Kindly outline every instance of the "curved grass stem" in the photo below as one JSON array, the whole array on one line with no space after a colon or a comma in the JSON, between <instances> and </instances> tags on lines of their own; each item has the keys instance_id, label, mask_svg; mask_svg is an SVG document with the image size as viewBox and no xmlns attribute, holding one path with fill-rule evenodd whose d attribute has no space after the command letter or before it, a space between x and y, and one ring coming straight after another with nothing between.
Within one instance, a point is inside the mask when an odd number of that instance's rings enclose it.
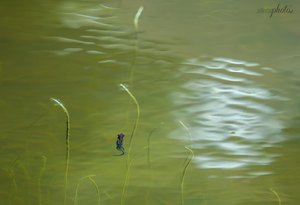
<instances>
[{"instance_id":1,"label":"curved grass stem","mask_svg":"<svg viewBox=\"0 0 300 205\"><path fill-rule=\"evenodd\" d=\"M278 201L278 204L281 205L281 200L277 192L272 188L270 188L270 190L276 197Z\"/></svg>"},{"instance_id":2,"label":"curved grass stem","mask_svg":"<svg viewBox=\"0 0 300 205\"><path fill-rule=\"evenodd\" d=\"M191 133L189 129L183 122L183 121L180 120L179 122L186 131L187 131L190 142L191 144L192 142L192 137Z\"/></svg>"},{"instance_id":3,"label":"curved grass stem","mask_svg":"<svg viewBox=\"0 0 300 205\"><path fill-rule=\"evenodd\" d=\"M125 179L124 183L123 188L121 199L121 205L123 205L125 201L125 194L129 176L130 169L132 162L131 160L130 162L130 158L132 143L138 124L140 115L140 109L139 104L135 97L129 90L125 85L121 84L120 85L128 94L134 102L136 105L137 114L136 119L134 123L133 129L129 140L129 146L127 156L127 167Z\"/></svg>"},{"instance_id":4,"label":"curved grass stem","mask_svg":"<svg viewBox=\"0 0 300 205\"><path fill-rule=\"evenodd\" d=\"M139 30L139 19L143 11L143 7L141 5L138 10L134 18L133 22L135 30L135 34L134 32L135 38L135 43L133 56L132 61L130 75L130 84L132 85L134 73L134 69L136 62L137 55L139 46L138 44L139 44L138 36Z\"/></svg>"},{"instance_id":5,"label":"curved grass stem","mask_svg":"<svg viewBox=\"0 0 300 205\"><path fill-rule=\"evenodd\" d=\"M132 159L129 164L127 169L125 178L122 192L121 199L121 205L124 205L125 203L125 199L126 189L128 185L129 177L130 170L132 163Z\"/></svg>"},{"instance_id":6,"label":"curved grass stem","mask_svg":"<svg viewBox=\"0 0 300 205\"><path fill-rule=\"evenodd\" d=\"M100 195L100 190L98 185L92 177L94 177L97 175L89 175L85 176L79 179L79 181L76 186L74 201L74 205L78 205L78 201L77 201L79 186L81 181L88 178L92 183L94 185L97 192L98 201L98 205L100 205L101 200Z\"/></svg>"},{"instance_id":7,"label":"curved grass stem","mask_svg":"<svg viewBox=\"0 0 300 205\"><path fill-rule=\"evenodd\" d=\"M143 7L142 5L141 8L140 6L134 18L134 24L136 33L137 32L139 31L138 25L139 19L142 13L144 8Z\"/></svg>"},{"instance_id":8,"label":"curved grass stem","mask_svg":"<svg viewBox=\"0 0 300 205\"><path fill-rule=\"evenodd\" d=\"M64 198L64 205L66 205L67 193L68 183L68 179L69 163L70 145L70 118L69 113L67 109L63 104L63 103L59 101L60 100L54 98L50 98L55 104L56 105L60 106L63 110L65 114L66 118L66 137L65 135L66 141L66 161L65 178L65 183L64 187L65 191Z\"/></svg>"},{"instance_id":9,"label":"curved grass stem","mask_svg":"<svg viewBox=\"0 0 300 205\"><path fill-rule=\"evenodd\" d=\"M46 168L47 158L46 156L42 155L42 158L43 164L40 171L38 181L38 185L39 201L39 205L42 205L41 186L41 180Z\"/></svg>"},{"instance_id":10,"label":"curved grass stem","mask_svg":"<svg viewBox=\"0 0 300 205\"><path fill-rule=\"evenodd\" d=\"M138 124L140 115L140 109L139 104L135 97L129 90L125 85L121 84L120 85L128 94L129 95L136 105L137 114L136 119L134 123L133 129L129 140L128 156L128 161L129 159L132 145L132 141L134 137Z\"/></svg>"},{"instance_id":11,"label":"curved grass stem","mask_svg":"<svg viewBox=\"0 0 300 205\"><path fill-rule=\"evenodd\" d=\"M121 205L125 204L125 194L129 177L130 168L132 163L130 159L131 150L132 146L132 141L134 137L138 125L140 114L140 109L139 104L135 97L129 90L125 85L121 84L120 85L128 94L134 102L136 106L137 114L136 119L134 123L133 129L129 140L129 145L127 157L127 169L125 177L125 179L122 192L121 201ZM134 69L136 62L137 55L139 46L138 45L138 34L139 30L138 23L143 10L143 9L142 5L138 10L135 16L133 21L135 29L135 39L134 56L133 56L131 68L130 73L130 85L134 84L133 83Z\"/></svg>"},{"instance_id":12,"label":"curved grass stem","mask_svg":"<svg viewBox=\"0 0 300 205\"><path fill-rule=\"evenodd\" d=\"M148 140L146 141L148 141L147 152L147 160L149 168L151 169L151 154L150 150L151 146L151 139L152 133L158 128L155 128L151 130L148 136Z\"/></svg>"},{"instance_id":13,"label":"curved grass stem","mask_svg":"<svg viewBox=\"0 0 300 205\"><path fill-rule=\"evenodd\" d=\"M190 163L194 156L194 152L189 148L186 145L185 148L186 149L190 152L190 155L187 156L185 165L182 171L181 180L181 205L184 205L184 181L186 173L187 170L190 164Z\"/></svg>"},{"instance_id":14,"label":"curved grass stem","mask_svg":"<svg viewBox=\"0 0 300 205\"><path fill-rule=\"evenodd\" d=\"M94 180L93 178L92 180L92 176L87 177L89 178L89 179L93 184L97 192L98 200L98 205L100 205L101 200L100 196L100 192L99 188L97 184Z\"/></svg>"},{"instance_id":15,"label":"curved grass stem","mask_svg":"<svg viewBox=\"0 0 300 205\"><path fill-rule=\"evenodd\" d=\"M27 202L29 202L31 194L31 190L29 189L31 181L29 173L25 165L21 162L19 157L17 157L12 163L10 167L7 169L3 169L5 170L9 173L8 174L12 181L12 184L10 192L10 196L11 204L13 204L16 202L14 201L17 197L17 192L18 194L21 190L22 192L27 194ZM24 187L25 185L25 189L23 188L19 188L18 185L16 175L16 168L18 168L23 172L23 176L24 176L27 182L26 186L23 182Z\"/></svg>"}]
</instances>

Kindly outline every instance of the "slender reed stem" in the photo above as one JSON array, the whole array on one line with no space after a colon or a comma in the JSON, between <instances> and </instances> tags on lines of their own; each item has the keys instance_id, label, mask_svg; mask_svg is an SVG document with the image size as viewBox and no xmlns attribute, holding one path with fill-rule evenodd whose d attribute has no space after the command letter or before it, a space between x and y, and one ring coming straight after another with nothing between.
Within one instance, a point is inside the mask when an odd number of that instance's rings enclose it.
<instances>
[{"instance_id":1,"label":"slender reed stem","mask_svg":"<svg viewBox=\"0 0 300 205\"><path fill-rule=\"evenodd\" d=\"M129 140L128 156L128 161L130 157L130 155L132 145L132 141L134 137L138 124L140 115L140 109L139 104L135 97L129 90L125 85L121 84L120 85L128 94L134 102L136 105L137 114L136 119L134 123L133 129Z\"/></svg>"},{"instance_id":2,"label":"slender reed stem","mask_svg":"<svg viewBox=\"0 0 300 205\"><path fill-rule=\"evenodd\" d=\"M190 163L194 156L194 152L189 148L186 145L185 148L191 153L189 154L191 155L187 156L185 165L182 171L181 180L181 205L184 205L184 181L187 169L189 167Z\"/></svg>"},{"instance_id":3,"label":"slender reed stem","mask_svg":"<svg viewBox=\"0 0 300 205\"><path fill-rule=\"evenodd\" d=\"M139 19L143 11L143 6L139 7L139 8L134 18L134 22L135 30L137 33L139 30L138 26Z\"/></svg>"},{"instance_id":4,"label":"slender reed stem","mask_svg":"<svg viewBox=\"0 0 300 205\"><path fill-rule=\"evenodd\" d=\"M187 131L190 142L192 145L192 136L190 131L188 127L181 121L179 121L179 122L186 131Z\"/></svg>"},{"instance_id":5,"label":"slender reed stem","mask_svg":"<svg viewBox=\"0 0 300 205\"><path fill-rule=\"evenodd\" d=\"M12 166L9 170L6 171L8 172L10 179L11 177L12 182L12 186L9 191L10 200L10 204L14 204L14 200L18 191L18 189L16 181L16 177L15 172Z\"/></svg>"},{"instance_id":6,"label":"slender reed stem","mask_svg":"<svg viewBox=\"0 0 300 205\"><path fill-rule=\"evenodd\" d=\"M127 157L127 169L124 183L122 192L121 201L121 205L123 205L125 202L125 194L129 177L130 168L132 163L132 161L130 161L130 156L131 152L132 142L134 136L138 125L140 114L140 109L139 104L135 97L129 90L125 85L121 84L120 85L128 94L134 102L136 105L137 115L129 141L129 145ZM134 68L136 63L136 59L138 50L138 25L139 17L140 17L143 10L143 9L142 5L137 12L133 20L135 29L135 42L134 55L132 61L131 69L130 74L130 85L134 84L133 83Z\"/></svg>"},{"instance_id":7,"label":"slender reed stem","mask_svg":"<svg viewBox=\"0 0 300 205\"><path fill-rule=\"evenodd\" d=\"M125 85L121 84L120 85L128 94L134 102L136 104L137 114L136 120L135 120L133 128L129 141L129 146L127 156L127 167L124 184L123 187L121 199L121 205L123 205L125 201L125 194L127 186L129 175L131 164L130 158L132 143L133 138L135 134L138 124L140 113L139 103L138 102L135 97L129 90Z\"/></svg>"},{"instance_id":8,"label":"slender reed stem","mask_svg":"<svg viewBox=\"0 0 300 205\"><path fill-rule=\"evenodd\" d=\"M24 164L20 161L19 157L17 157L12 163L10 167L7 171L12 180L12 187L10 193L11 204L14 204L14 201L17 197L17 193L21 190L25 193L27 194L27 203L31 203L29 201L31 195L30 190L30 183L31 181L29 173L27 169ZM24 183L25 188L18 188L16 177L16 173L15 169L18 167L21 171L22 169L23 175L27 181L27 187Z\"/></svg>"},{"instance_id":9,"label":"slender reed stem","mask_svg":"<svg viewBox=\"0 0 300 205\"><path fill-rule=\"evenodd\" d=\"M70 145L70 118L69 113L65 106L57 99L53 98L50 98L54 103L62 108L65 114L66 118L66 161L65 178L65 183L64 187L65 191L64 198L64 205L66 205L67 193L68 183L68 179L69 163Z\"/></svg>"},{"instance_id":10,"label":"slender reed stem","mask_svg":"<svg viewBox=\"0 0 300 205\"><path fill-rule=\"evenodd\" d=\"M148 140L146 141L148 141L147 152L147 160L150 173L150 182L152 186L153 182L153 177L151 159L151 137L153 133L157 128L155 128L151 130L148 136ZM149 187L146 194L146 198L144 199L146 199L145 204L146 204L150 203L148 201L150 194L151 187Z\"/></svg>"},{"instance_id":11,"label":"slender reed stem","mask_svg":"<svg viewBox=\"0 0 300 205\"><path fill-rule=\"evenodd\" d=\"M143 7L141 5L138 10L135 16L133 21L135 30L135 40L134 55L132 61L130 75L130 84L132 84L134 72L134 68L136 63L137 54L139 45L138 47L139 40L138 42L139 23L139 19L143 11Z\"/></svg>"},{"instance_id":12,"label":"slender reed stem","mask_svg":"<svg viewBox=\"0 0 300 205\"><path fill-rule=\"evenodd\" d=\"M151 130L148 136L148 142L147 153L147 157L148 165L151 169L151 151L150 153L151 149L150 150L151 146L151 139L152 133L158 128L155 128Z\"/></svg>"},{"instance_id":13,"label":"slender reed stem","mask_svg":"<svg viewBox=\"0 0 300 205\"><path fill-rule=\"evenodd\" d=\"M270 188L270 190L276 197L278 201L278 204L281 205L281 200L277 192L272 188Z\"/></svg>"},{"instance_id":14,"label":"slender reed stem","mask_svg":"<svg viewBox=\"0 0 300 205\"><path fill-rule=\"evenodd\" d=\"M88 177L89 179L93 184L94 185L97 192L98 200L98 205L100 205L100 203L101 201L99 188L97 184L92 178L91 176Z\"/></svg>"},{"instance_id":15,"label":"slender reed stem","mask_svg":"<svg viewBox=\"0 0 300 205\"><path fill-rule=\"evenodd\" d=\"M133 160L131 160L129 164L127 169L125 178L122 192L121 201L121 205L124 205L125 203L125 197L127 185L128 185L129 177L130 170L132 163Z\"/></svg>"},{"instance_id":16,"label":"slender reed stem","mask_svg":"<svg viewBox=\"0 0 300 205\"><path fill-rule=\"evenodd\" d=\"M42 157L43 163L42 167L39 174L38 185L39 201L39 205L42 205L41 189L41 179L43 175L46 168L47 158L47 157L43 155Z\"/></svg>"},{"instance_id":17,"label":"slender reed stem","mask_svg":"<svg viewBox=\"0 0 300 205\"><path fill-rule=\"evenodd\" d=\"M9 169L8 171L7 169L7 171L9 175L12 179L13 188L11 188L15 191L13 192L14 191L10 191L10 193L18 192L18 188L16 182L15 173L14 168L18 162L19 158L16 158L13 162Z\"/></svg>"},{"instance_id":18,"label":"slender reed stem","mask_svg":"<svg viewBox=\"0 0 300 205\"><path fill-rule=\"evenodd\" d=\"M87 178L91 181L93 185L94 185L97 192L98 201L98 205L100 205L101 200L100 195L100 190L98 185L92 177L94 177L97 175L89 175L85 176L79 179L79 181L76 186L74 201L74 205L77 205L78 203L77 199L78 195L79 186L81 181Z\"/></svg>"}]
</instances>

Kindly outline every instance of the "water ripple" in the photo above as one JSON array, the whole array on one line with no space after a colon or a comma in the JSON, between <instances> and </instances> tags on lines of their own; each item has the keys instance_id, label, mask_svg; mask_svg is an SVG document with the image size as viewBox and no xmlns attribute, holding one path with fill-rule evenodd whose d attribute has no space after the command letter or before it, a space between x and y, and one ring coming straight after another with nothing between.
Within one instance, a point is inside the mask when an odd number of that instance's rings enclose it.
<instances>
[{"instance_id":1,"label":"water ripple","mask_svg":"<svg viewBox=\"0 0 300 205\"><path fill-rule=\"evenodd\" d=\"M273 75L272 69L266 70L257 63L223 57L207 58L193 58L185 60L179 69L182 74L181 77L189 80L183 81L179 92L171 93L172 101L181 108L180 112L176 111L175 115L177 119L187 119L192 137L192 147L202 153L201 156L196 156L194 161L200 168L219 169L238 169L254 165L263 166L272 163L275 155L265 152L265 147L271 147L283 140L280 134L280 130L283 126L281 121L277 117L278 110L270 102L282 101L286 100L284 96L279 96L272 91L268 89L263 78L267 78ZM172 138L177 135L179 139L189 142L183 129L178 129L171 133Z\"/></svg>"},{"instance_id":2,"label":"water ripple","mask_svg":"<svg viewBox=\"0 0 300 205\"><path fill-rule=\"evenodd\" d=\"M167 44L163 42L156 42L151 39L143 39L141 35L134 30L134 25L127 26L119 23L122 17L118 16L123 12L118 8L112 8L101 5L91 8L89 4L80 3L80 4L69 2L62 5L58 14L60 21L59 29L57 32L62 36L47 36L46 40L57 43L56 50L47 51L48 52L61 56L70 55L80 52L80 55L76 55L76 59L81 58L82 61L88 61L94 65L89 67L96 67L100 64L107 64L127 67L132 64L134 58L138 58L143 59L144 62L153 62L161 64L173 64L169 57L171 56L169 50L163 47Z\"/></svg>"}]
</instances>

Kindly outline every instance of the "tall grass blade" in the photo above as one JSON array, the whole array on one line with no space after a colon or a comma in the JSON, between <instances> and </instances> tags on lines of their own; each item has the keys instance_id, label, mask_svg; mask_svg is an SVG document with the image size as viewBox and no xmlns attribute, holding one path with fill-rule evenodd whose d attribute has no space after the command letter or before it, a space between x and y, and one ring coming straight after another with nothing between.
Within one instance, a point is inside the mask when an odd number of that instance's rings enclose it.
<instances>
[{"instance_id":1,"label":"tall grass blade","mask_svg":"<svg viewBox=\"0 0 300 205\"><path fill-rule=\"evenodd\" d=\"M66 161L65 178L65 183L64 187L65 191L64 198L64 205L66 205L67 196L68 182L68 178L69 164L70 146L70 118L69 113L67 109L59 100L54 98L50 98L55 104L56 105L60 106L63 110L65 114L66 118L66 132L65 136L66 144Z\"/></svg>"},{"instance_id":2,"label":"tall grass blade","mask_svg":"<svg viewBox=\"0 0 300 205\"><path fill-rule=\"evenodd\" d=\"M270 188L270 190L276 197L278 201L278 204L281 205L281 200L277 192L272 188Z\"/></svg>"},{"instance_id":3,"label":"tall grass blade","mask_svg":"<svg viewBox=\"0 0 300 205\"><path fill-rule=\"evenodd\" d=\"M148 143L147 150L147 161L150 173L150 179L149 179L152 186L153 184L153 179L152 166L151 161L152 163L151 156L151 137L153 133L157 128L153 128L150 132L148 136L147 145ZM151 187L149 187L147 191L146 198L145 197L146 201L146 204L150 203L148 201L150 195L150 191Z\"/></svg>"},{"instance_id":4,"label":"tall grass blade","mask_svg":"<svg viewBox=\"0 0 300 205\"><path fill-rule=\"evenodd\" d=\"M143 7L142 5L141 8L140 6L134 18L134 22L135 30L137 33L139 29L138 26L139 19L142 13L144 8Z\"/></svg>"},{"instance_id":5,"label":"tall grass blade","mask_svg":"<svg viewBox=\"0 0 300 205\"><path fill-rule=\"evenodd\" d=\"M157 128L155 128L151 130L148 136L148 140L146 141L148 141L147 152L147 157L148 165L151 169L151 151L150 153L151 149L151 137L153 133Z\"/></svg>"},{"instance_id":6,"label":"tall grass blade","mask_svg":"<svg viewBox=\"0 0 300 205\"><path fill-rule=\"evenodd\" d=\"M143 7L141 5L138 10L134 18L133 22L135 30L135 44L133 57L132 62L130 74L130 85L132 85L133 81L134 72L134 68L136 63L137 54L139 46L138 44L139 44L138 36L139 30L139 19L143 11Z\"/></svg>"},{"instance_id":7,"label":"tall grass blade","mask_svg":"<svg viewBox=\"0 0 300 205\"><path fill-rule=\"evenodd\" d=\"M129 140L129 145L127 157L127 169L121 198L121 205L125 204L125 194L127 185L129 178L130 166L131 168L132 161L130 161L130 157L132 145L132 141L135 135L136 130L138 125L140 114L140 109L139 104L135 97L129 90L125 85L121 84L120 85L128 94L134 102L136 105L137 114L136 119L134 123L133 129ZM130 74L130 85L134 84L133 83L134 69L136 62L137 55L138 49L138 36L139 28L138 23L144 7L140 7L137 12L135 16L133 21L135 29L135 42L134 55L132 61L131 69Z\"/></svg>"},{"instance_id":8,"label":"tall grass blade","mask_svg":"<svg viewBox=\"0 0 300 205\"><path fill-rule=\"evenodd\" d=\"M98 205L100 205L101 200L100 195L100 190L98 185L92 177L94 177L97 175L89 175L85 176L79 179L79 181L76 186L74 201L74 205L78 205L78 193L80 182L83 181L83 180L88 178L92 183L94 185L97 192L98 201Z\"/></svg>"},{"instance_id":9,"label":"tall grass blade","mask_svg":"<svg viewBox=\"0 0 300 205\"><path fill-rule=\"evenodd\" d=\"M130 168L132 163L132 159L130 162L130 157L132 145L132 142L135 135L139 120L140 114L140 109L139 104L135 97L129 90L125 85L121 84L120 85L127 93L134 102L136 106L137 115L135 120L133 128L129 141L129 146L127 156L127 167L124 184L123 187L121 198L121 205L124 205L125 201L125 194L129 178Z\"/></svg>"},{"instance_id":10,"label":"tall grass blade","mask_svg":"<svg viewBox=\"0 0 300 205\"><path fill-rule=\"evenodd\" d=\"M120 85L128 94L134 102L136 106L137 115L135 120L132 132L130 136L129 142L128 155L128 159L129 159L131 151L132 143L133 139L135 135L139 120L140 116L140 109L139 104L135 97L129 90L125 85L121 84Z\"/></svg>"},{"instance_id":11,"label":"tall grass blade","mask_svg":"<svg viewBox=\"0 0 300 205\"><path fill-rule=\"evenodd\" d=\"M190 163L194 156L194 152L189 148L186 145L185 147L190 153L191 154L187 156L185 165L182 171L181 180L181 205L184 205L184 183L186 172L190 164Z\"/></svg>"},{"instance_id":12,"label":"tall grass blade","mask_svg":"<svg viewBox=\"0 0 300 205\"><path fill-rule=\"evenodd\" d=\"M42 205L41 189L41 180L46 168L47 158L47 157L43 155L42 158L43 164L40 171L38 181L38 185L39 201L39 205Z\"/></svg>"},{"instance_id":13,"label":"tall grass blade","mask_svg":"<svg viewBox=\"0 0 300 205\"><path fill-rule=\"evenodd\" d=\"M31 196L30 185L31 181L29 173L27 169L24 164L20 161L19 157L17 157L12 163L10 167L7 169L4 168L7 172L12 181L12 185L10 189L10 204L15 204L15 200L19 197L17 195L20 193L26 193L27 197L27 203L29 203L30 197ZM23 172L23 176L25 177L27 182L25 186L25 182L20 185L24 185L24 187L18 187L16 175L16 168L18 168Z\"/></svg>"},{"instance_id":14,"label":"tall grass blade","mask_svg":"<svg viewBox=\"0 0 300 205\"><path fill-rule=\"evenodd\" d=\"M192 143L192 137L191 133L189 129L185 124L185 123L182 122L184 121L179 121L179 122L186 131L187 131L190 142Z\"/></svg>"},{"instance_id":15,"label":"tall grass blade","mask_svg":"<svg viewBox=\"0 0 300 205\"><path fill-rule=\"evenodd\" d=\"M100 205L100 203L101 201L99 188L97 184L92 178L91 176L88 177L89 179L93 184L94 185L97 192L98 200L98 205Z\"/></svg>"},{"instance_id":16,"label":"tall grass blade","mask_svg":"<svg viewBox=\"0 0 300 205\"><path fill-rule=\"evenodd\" d=\"M132 159L127 167L126 175L125 178L122 192L121 199L121 205L124 205L125 203L125 201L126 189L128 185L129 177L130 170L132 163L133 160Z\"/></svg>"}]
</instances>

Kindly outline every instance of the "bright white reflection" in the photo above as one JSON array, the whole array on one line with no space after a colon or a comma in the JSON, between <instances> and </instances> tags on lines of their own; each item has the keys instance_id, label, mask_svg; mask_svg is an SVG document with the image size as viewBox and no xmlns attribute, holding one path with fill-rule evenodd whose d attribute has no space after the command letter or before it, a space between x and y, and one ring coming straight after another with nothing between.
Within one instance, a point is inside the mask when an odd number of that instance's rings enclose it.
<instances>
[{"instance_id":1,"label":"bright white reflection","mask_svg":"<svg viewBox=\"0 0 300 205\"><path fill-rule=\"evenodd\" d=\"M259 67L258 63L220 57L217 58L201 59L189 59L182 63L180 70L183 76L187 75L189 80L183 83L181 87L180 92L172 93L172 101L182 109L174 111L175 119L183 120L189 124L189 128L192 138L192 146L196 153L202 152L201 156L195 156L194 161L200 168L219 169L237 169L249 166L256 165L264 166L270 164L275 156L266 152L265 147L271 147L283 140L280 134L280 129L283 127L281 121L277 117L278 110L270 105L274 102L287 99L276 95L264 85L264 78L268 79L273 73ZM186 143L190 142L183 129L179 128L169 135L172 137L177 136ZM249 178L255 176L255 174L249 174Z\"/></svg>"}]
</instances>

